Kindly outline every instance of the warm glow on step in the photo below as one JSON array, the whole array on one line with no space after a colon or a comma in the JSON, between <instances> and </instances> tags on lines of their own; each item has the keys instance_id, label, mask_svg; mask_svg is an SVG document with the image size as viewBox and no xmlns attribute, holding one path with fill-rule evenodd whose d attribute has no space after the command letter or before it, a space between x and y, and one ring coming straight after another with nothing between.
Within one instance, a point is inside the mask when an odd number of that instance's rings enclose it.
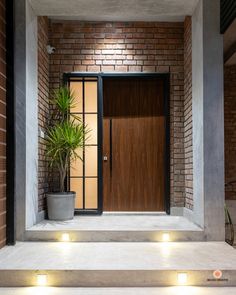
<instances>
[{"instance_id":1,"label":"warm glow on step","mask_svg":"<svg viewBox=\"0 0 236 295\"><path fill-rule=\"evenodd\" d=\"M37 277L37 285L40 286L46 286L47 284L47 275L43 274L38 274Z\"/></svg>"},{"instance_id":2,"label":"warm glow on step","mask_svg":"<svg viewBox=\"0 0 236 295\"><path fill-rule=\"evenodd\" d=\"M67 233L63 233L61 237L61 241L64 242L70 242L70 235Z\"/></svg>"},{"instance_id":3,"label":"warm glow on step","mask_svg":"<svg viewBox=\"0 0 236 295\"><path fill-rule=\"evenodd\" d=\"M188 278L187 273L178 273L178 274L177 278L178 282L179 285L183 285L187 284L187 282Z\"/></svg>"},{"instance_id":4,"label":"warm glow on step","mask_svg":"<svg viewBox=\"0 0 236 295\"><path fill-rule=\"evenodd\" d=\"M163 233L162 237L162 241L165 242L169 242L170 240L170 234L168 233Z\"/></svg>"},{"instance_id":5,"label":"warm glow on step","mask_svg":"<svg viewBox=\"0 0 236 295\"><path fill-rule=\"evenodd\" d=\"M166 257L166 258L170 256L171 252L171 247L170 243L166 242L162 242L160 246L161 246L161 253L162 257Z\"/></svg>"}]
</instances>

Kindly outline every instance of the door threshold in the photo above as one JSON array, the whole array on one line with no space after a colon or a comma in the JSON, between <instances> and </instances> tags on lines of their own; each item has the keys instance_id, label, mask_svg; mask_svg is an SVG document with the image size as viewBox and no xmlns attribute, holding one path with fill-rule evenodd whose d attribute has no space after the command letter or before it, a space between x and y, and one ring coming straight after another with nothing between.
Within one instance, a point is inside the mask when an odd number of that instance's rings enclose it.
<instances>
[{"instance_id":1,"label":"door threshold","mask_svg":"<svg viewBox=\"0 0 236 295\"><path fill-rule=\"evenodd\" d=\"M141 215L143 216L147 215L152 216L167 216L167 213L165 212L154 212L148 211L144 212L134 211L105 211L104 210L103 215L133 215L137 216Z\"/></svg>"}]
</instances>

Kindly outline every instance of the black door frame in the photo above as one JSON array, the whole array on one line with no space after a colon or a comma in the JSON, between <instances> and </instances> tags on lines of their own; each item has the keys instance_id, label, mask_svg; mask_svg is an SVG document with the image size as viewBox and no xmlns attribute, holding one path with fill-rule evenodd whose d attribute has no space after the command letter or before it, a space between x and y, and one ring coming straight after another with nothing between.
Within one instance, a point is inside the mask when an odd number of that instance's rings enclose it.
<instances>
[{"instance_id":1,"label":"black door frame","mask_svg":"<svg viewBox=\"0 0 236 295\"><path fill-rule=\"evenodd\" d=\"M15 227L15 115L14 80L14 0L6 0L6 10L5 14L6 18L6 118L6 140L7 144L6 155L6 245L14 245L16 240Z\"/></svg>"},{"instance_id":2,"label":"black door frame","mask_svg":"<svg viewBox=\"0 0 236 295\"><path fill-rule=\"evenodd\" d=\"M102 169L103 161L103 78L129 78L133 77L146 78L162 78L164 83L164 108L166 119L166 124L165 128L166 132L165 151L165 194L164 198L165 206L165 210L167 214L170 214L170 102L170 73L105 73L84 73L75 72L73 73L65 73L63 76L63 80L65 84L68 84L71 78L75 78L92 77L98 79L98 208L95 210L76 210L74 214L79 214L94 215L92 214L101 215L103 212L103 173Z\"/></svg>"}]
</instances>

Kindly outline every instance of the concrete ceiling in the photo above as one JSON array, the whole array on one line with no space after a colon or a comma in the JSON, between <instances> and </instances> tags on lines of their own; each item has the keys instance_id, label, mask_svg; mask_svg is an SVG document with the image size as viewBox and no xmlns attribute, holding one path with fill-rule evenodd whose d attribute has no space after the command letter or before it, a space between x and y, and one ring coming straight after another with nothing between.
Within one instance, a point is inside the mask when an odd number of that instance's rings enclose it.
<instances>
[{"instance_id":1,"label":"concrete ceiling","mask_svg":"<svg viewBox=\"0 0 236 295\"><path fill-rule=\"evenodd\" d=\"M198 1L199 0L29 0L36 14L41 15L48 16L53 18L74 19L88 21L183 21L186 15L191 15Z\"/></svg>"},{"instance_id":2,"label":"concrete ceiling","mask_svg":"<svg viewBox=\"0 0 236 295\"><path fill-rule=\"evenodd\" d=\"M225 33L224 36L224 46L225 64L227 65L231 65L236 64L236 18Z\"/></svg>"}]
</instances>

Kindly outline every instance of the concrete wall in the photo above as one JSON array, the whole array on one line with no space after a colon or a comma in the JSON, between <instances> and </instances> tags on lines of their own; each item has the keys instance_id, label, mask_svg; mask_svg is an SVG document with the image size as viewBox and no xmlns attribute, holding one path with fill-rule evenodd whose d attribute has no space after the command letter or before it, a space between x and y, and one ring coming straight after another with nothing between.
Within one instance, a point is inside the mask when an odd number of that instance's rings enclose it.
<instances>
[{"instance_id":1,"label":"concrete wall","mask_svg":"<svg viewBox=\"0 0 236 295\"><path fill-rule=\"evenodd\" d=\"M15 148L16 152L15 177L15 195L16 217L15 223L16 225L16 239L23 239L24 235L25 225L25 220L26 204L25 200L26 186L26 149L25 151L26 143L26 129L25 125L26 115L26 98L25 100L26 92L26 29L25 31L26 23L26 9L25 0L19 0L15 2L15 52L14 61L15 73L14 77L15 81L14 85L15 99L15 130L16 144Z\"/></svg>"},{"instance_id":2,"label":"concrete wall","mask_svg":"<svg viewBox=\"0 0 236 295\"><path fill-rule=\"evenodd\" d=\"M15 125L16 133L16 169L15 173L16 177L16 229L17 239L21 240L24 239L24 234L25 228L32 226L36 222L38 209L37 168L38 148L37 143L38 139L37 106L37 19L27 0L20 0L15 3L15 89L15 113L16 121Z\"/></svg>"},{"instance_id":3,"label":"concrete wall","mask_svg":"<svg viewBox=\"0 0 236 295\"><path fill-rule=\"evenodd\" d=\"M220 34L220 1L200 0L192 17L193 53L192 57L193 73L193 83L192 87L193 91L193 169L194 185L193 189L194 195L194 221L205 229L206 238L209 240L224 240L224 134L223 81L223 40Z\"/></svg>"},{"instance_id":4,"label":"concrete wall","mask_svg":"<svg viewBox=\"0 0 236 295\"><path fill-rule=\"evenodd\" d=\"M193 106L192 105L193 111L193 176L196 181L194 183L194 209L195 221L197 221L200 226L204 227L204 162L203 121L203 53L203 4L201 0L200 0L198 5L192 17L192 34L193 38L192 43L192 58L193 82L192 86Z\"/></svg>"},{"instance_id":5,"label":"concrete wall","mask_svg":"<svg viewBox=\"0 0 236 295\"><path fill-rule=\"evenodd\" d=\"M38 210L38 101L38 58L37 54L38 42L37 17L29 4L27 4L26 9L26 228L30 227L36 223L37 216Z\"/></svg>"}]
</instances>

